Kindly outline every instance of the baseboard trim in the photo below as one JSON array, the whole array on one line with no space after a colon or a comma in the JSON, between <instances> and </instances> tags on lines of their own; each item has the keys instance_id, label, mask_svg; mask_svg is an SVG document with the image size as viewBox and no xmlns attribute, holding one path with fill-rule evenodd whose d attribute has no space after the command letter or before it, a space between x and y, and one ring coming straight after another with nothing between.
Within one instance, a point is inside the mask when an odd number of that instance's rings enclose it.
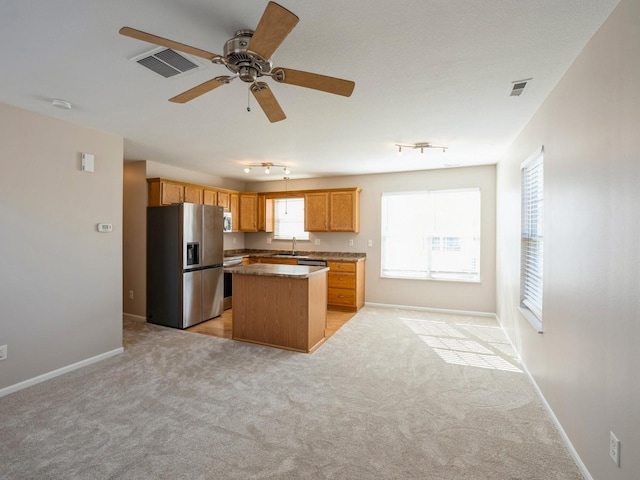
<instances>
[{"instance_id":1,"label":"baseboard trim","mask_svg":"<svg viewBox=\"0 0 640 480\"><path fill-rule=\"evenodd\" d=\"M585 480L594 480L572 443L567 434L535 380L533 376L522 359L512 340L507 334L501 321L496 313L496 318L501 327L513 350L517 354L520 365L533 386L535 391L559 433L565 445Z\"/></svg>"},{"instance_id":2,"label":"baseboard trim","mask_svg":"<svg viewBox=\"0 0 640 480\"><path fill-rule=\"evenodd\" d=\"M135 315L137 314L122 313L123 317L126 317L133 320L145 321L146 323L147 319L145 316Z\"/></svg>"},{"instance_id":3,"label":"baseboard trim","mask_svg":"<svg viewBox=\"0 0 640 480\"><path fill-rule=\"evenodd\" d=\"M496 314L489 312L483 312L467 311L427 307L387 304L366 302L365 306L384 308L405 310L426 311L426 312L439 313L462 315L482 317L496 318Z\"/></svg>"},{"instance_id":4,"label":"baseboard trim","mask_svg":"<svg viewBox=\"0 0 640 480\"><path fill-rule=\"evenodd\" d=\"M123 347L115 349L75 363L35 377L4 388L0 389L0 397L2 397L15 392L37 384L78 369L114 356L123 353L124 351Z\"/></svg>"}]
</instances>

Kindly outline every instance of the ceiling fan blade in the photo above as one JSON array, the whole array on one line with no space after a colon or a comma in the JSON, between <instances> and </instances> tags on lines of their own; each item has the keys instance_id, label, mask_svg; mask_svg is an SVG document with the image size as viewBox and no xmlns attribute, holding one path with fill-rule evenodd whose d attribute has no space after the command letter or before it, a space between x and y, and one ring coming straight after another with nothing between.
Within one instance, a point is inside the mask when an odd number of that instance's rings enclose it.
<instances>
[{"instance_id":1,"label":"ceiling fan blade","mask_svg":"<svg viewBox=\"0 0 640 480\"><path fill-rule=\"evenodd\" d=\"M265 59L270 59L272 55L282 42L298 23L299 19L297 16L285 8L276 3L271 1L267 6L258 24L247 48L249 50L259 55Z\"/></svg>"},{"instance_id":2,"label":"ceiling fan blade","mask_svg":"<svg viewBox=\"0 0 640 480\"><path fill-rule=\"evenodd\" d=\"M229 82L229 77L217 77L188 90L168 100L175 103L185 103L198 97L204 94Z\"/></svg>"},{"instance_id":3,"label":"ceiling fan blade","mask_svg":"<svg viewBox=\"0 0 640 480\"><path fill-rule=\"evenodd\" d=\"M272 75L275 80L281 83L290 84L313 89L344 96L349 97L353 92L355 85L354 81L345 80L328 76L284 68L278 67L273 69Z\"/></svg>"},{"instance_id":4,"label":"ceiling fan blade","mask_svg":"<svg viewBox=\"0 0 640 480\"><path fill-rule=\"evenodd\" d=\"M264 112L268 118L270 122L274 123L285 119L286 116L276 99L273 93L266 83L262 82L255 82L250 87L251 91Z\"/></svg>"},{"instance_id":5,"label":"ceiling fan blade","mask_svg":"<svg viewBox=\"0 0 640 480\"><path fill-rule=\"evenodd\" d=\"M213 60L221 57L221 56L201 49L177 42L161 37L138 30L128 27L122 27L119 31L120 34L126 36L165 47L209 60Z\"/></svg>"}]
</instances>

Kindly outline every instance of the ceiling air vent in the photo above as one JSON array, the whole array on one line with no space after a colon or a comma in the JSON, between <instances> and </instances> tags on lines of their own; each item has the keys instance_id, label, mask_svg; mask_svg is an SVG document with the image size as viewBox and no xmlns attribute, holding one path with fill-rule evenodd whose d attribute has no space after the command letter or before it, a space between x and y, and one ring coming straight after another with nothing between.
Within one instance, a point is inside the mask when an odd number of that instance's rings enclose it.
<instances>
[{"instance_id":1,"label":"ceiling air vent","mask_svg":"<svg viewBox=\"0 0 640 480\"><path fill-rule=\"evenodd\" d=\"M166 78L169 78L200 67L200 65L187 58L181 54L171 49L162 48L152 50L152 51L134 58L132 60Z\"/></svg>"},{"instance_id":2,"label":"ceiling air vent","mask_svg":"<svg viewBox=\"0 0 640 480\"><path fill-rule=\"evenodd\" d=\"M513 87L510 96L520 96L529 82L533 79L531 78L527 78L529 79L520 80L512 82L513 83Z\"/></svg>"}]
</instances>

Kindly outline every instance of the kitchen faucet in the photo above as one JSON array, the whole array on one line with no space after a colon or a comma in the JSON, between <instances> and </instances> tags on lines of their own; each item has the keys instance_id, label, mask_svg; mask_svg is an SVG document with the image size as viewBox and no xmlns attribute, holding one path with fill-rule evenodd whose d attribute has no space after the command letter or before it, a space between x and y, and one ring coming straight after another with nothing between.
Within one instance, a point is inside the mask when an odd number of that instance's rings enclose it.
<instances>
[{"instance_id":1,"label":"kitchen faucet","mask_svg":"<svg viewBox=\"0 0 640 480\"><path fill-rule=\"evenodd\" d=\"M292 237L292 255L295 255L296 253L296 236Z\"/></svg>"}]
</instances>

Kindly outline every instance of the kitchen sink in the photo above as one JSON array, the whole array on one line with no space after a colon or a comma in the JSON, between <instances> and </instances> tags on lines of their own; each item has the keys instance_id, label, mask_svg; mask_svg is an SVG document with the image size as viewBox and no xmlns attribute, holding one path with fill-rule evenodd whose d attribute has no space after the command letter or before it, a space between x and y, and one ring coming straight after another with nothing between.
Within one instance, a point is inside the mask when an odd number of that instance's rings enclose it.
<instances>
[{"instance_id":1,"label":"kitchen sink","mask_svg":"<svg viewBox=\"0 0 640 480\"><path fill-rule=\"evenodd\" d=\"M299 259L304 258L308 258L308 255L301 255L290 253L282 253L280 254L275 254L270 256L273 258L294 258Z\"/></svg>"}]
</instances>

